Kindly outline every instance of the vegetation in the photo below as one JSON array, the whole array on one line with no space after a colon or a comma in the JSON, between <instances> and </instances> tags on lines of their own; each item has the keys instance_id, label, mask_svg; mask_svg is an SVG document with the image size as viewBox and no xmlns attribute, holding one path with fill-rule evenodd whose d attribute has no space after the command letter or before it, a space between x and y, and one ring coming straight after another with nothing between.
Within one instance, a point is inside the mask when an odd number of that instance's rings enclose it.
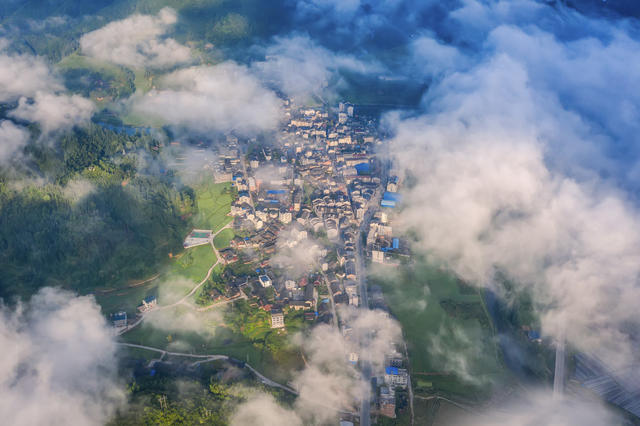
<instances>
[{"instance_id":1,"label":"vegetation","mask_svg":"<svg viewBox=\"0 0 640 426\"><path fill-rule=\"evenodd\" d=\"M136 91L136 76L132 71L124 67L102 62L75 53L65 58L57 65L63 77L65 85L70 91L80 94L91 99L99 105L103 105L108 102L128 97Z\"/></svg>"},{"instance_id":2,"label":"vegetation","mask_svg":"<svg viewBox=\"0 0 640 426\"><path fill-rule=\"evenodd\" d=\"M216 249L221 250L226 248L230 246L230 242L235 236L234 229L228 228L219 232L214 239L214 245Z\"/></svg>"},{"instance_id":3,"label":"vegetation","mask_svg":"<svg viewBox=\"0 0 640 426\"><path fill-rule=\"evenodd\" d=\"M216 256L209 244L186 249L177 255L174 255L170 270L170 274L182 276L191 280L197 284L204 279L212 265L216 262Z\"/></svg>"},{"instance_id":4,"label":"vegetation","mask_svg":"<svg viewBox=\"0 0 640 426\"><path fill-rule=\"evenodd\" d=\"M196 298L196 304L203 306L208 305L218 296L226 295L228 291L228 287L225 283L220 270L214 270L211 275L207 281L203 286Z\"/></svg>"},{"instance_id":5,"label":"vegetation","mask_svg":"<svg viewBox=\"0 0 640 426\"><path fill-rule=\"evenodd\" d=\"M121 135L92 124L88 129L75 129L60 138L58 147L52 148L32 145L29 149L34 159L33 167L51 178L53 183L41 185L12 186L9 180L0 180L0 261L4 267L0 270L0 297L28 296L42 286L55 285L86 293L99 289L124 287L131 280L151 276L168 258L168 253L178 251L189 224L181 218L194 210L194 194L191 189L177 184L170 175L153 175L137 169L135 151L153 151L158 144L150 135Z\"/></svg>"},{"instance_id":6,"label":"vegetation","mask_svg":"<svg viewBox=\"0 0 640 426\"><path fill-rule=\"evenodd\" d=\"M503 380L505 374L500 353L495 341L492 327L481 297L477 291L472 294L465 288L461 288L456 278L423 261L413 267L407 266L396 269L399 275L392 278L375 277L371 283L381 285L392 314L400 321L409 351L410 369L414 384L421 380L432 385L415 388L416 393L439 393L459 399L479 399L490 395L487 391L494 382Z\"/></svg>"},{"instance_id":7,"label":"vegetation","mask_svg":"<svg viewBox=\"0 0 640 426\"><path fill-rule=\"evenodd\" d=\"M216 184L209 181L196 186L196 202L198 213L193 221L195 228L208 229L212 229L215 233L233 220L229 215L231 203L236 196L235 192L230 183L224 183Z\"/></svg>"}]
</instances>

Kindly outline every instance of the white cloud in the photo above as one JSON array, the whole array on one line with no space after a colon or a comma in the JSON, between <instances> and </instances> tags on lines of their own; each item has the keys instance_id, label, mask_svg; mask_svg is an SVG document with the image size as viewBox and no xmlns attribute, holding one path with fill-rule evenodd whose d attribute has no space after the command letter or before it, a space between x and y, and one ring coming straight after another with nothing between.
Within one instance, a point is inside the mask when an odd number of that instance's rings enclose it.
<instances>
[{"instance_id":1,"label":"white cloud","mask_svg":"<svg viewBox=\"0 0 640 426\"><path fill-rule=\"evenodd\" d=\"M424 35L413 40L410 47L413 56L412 61L418 73L428 76L436 76L445 73L458 70L466 64L468 60L456 47L445 44L428 35Z\"/></svg>"},{"instance_id":2,"label":"white cloud","mask_svg":"<svg viewBox=\"0 0 640 426\"><path fill-rule=\"evenodd\" d=\"M46 63L40 58L29 55L12 55L5 52L0 47L0 102L4 102L13 101L22 96L33 97L37 92L44 91L55 91L63 89L61 83L52 75L50 70Z\"/></svg>"},{"instance_id":3,"label":"white cloud","mask_svg":"<svg viewBox=\"0 0 640 426\"><path fill-rule=\"evenodd\" d=\"M308 237L307 232L303 230L295 223L289 227L281 231L278 235L276 246L278 251L271 260L273 265L286 269L288 274L293 278L296 278L311 270L315 269L321 253L321 247L312 239Z\"/></svg>"},{"instance_id":4,"label":"white cloud","mask_svg":"<svg viewBox=\"0 0 640 426\"><path fill-rule=\"evenodd\" d=\"M401 341L400 326L384 312L380 311L359 310L352 307L347 307L339 311L341 320L350 327L344 334L332 326L322 324L313 328L309 335L295 335L294 340L305 352L305 368L294 377L291 385L300 393L291 409L286 409L276 403L269 397L253 397L238 407L232 424L247 424L241 422L256 419L258 410L263 410L264 424L329 424L335 421L341 411L356 412L363 396L369 396L370 384L363 381L360 372L348 362L349 353L354 352L371 364L374 374L380 373L384 363L385 355L389 353L393 343Z\"/></svg>"},{"instance_id":5,"label":"white cloud","mask_svg":"<svg viewBox=\"0 0 640 426\"><path fill-rule=\"evenodd\" d=\"M29 121L40 123L42 130L46 133L56 130L70 128L76 125L80 125L89 121L95 109L95 105L89 100L78 95L66 95L42 92L37 92L31 100L25 97L20 98L18 106L16 109L10 112L10 116Z\"/></svg>"},{"instance_id":6,"label":"white cloud","mask_svg":"<svg viewBox=\"0 0 640 426\"><path fill-rule=\"evenodd\" d=\"M0 123L0 164L7 164L20 155L20 152L27 142L29 138L29 134L27 130L22 127L16 125L10 121L6 120L2 120Z\"/></svg>"},{"instance_id":7,"label":"white cloud","mask_svg":"<svg viewBox=\"0 0 640 426\"><path fill-rule=\"evenodd\" d=\"M89 100L77 95L67 95L63 93L64 86L58 78L41 58L29 55L15 55L7 53L2 50L7 46L0 46L0 102L18 102L17 108L9 111L9 116L41 124L44 134L82 124L89 120L95 109L94 104Z\"/></svg>"},{"instance_id":8,"label":"white cloud","mask_svg":"<svg viewBox=\"0 0 640 426\"><path fill-rule=\"evenodd\" d=\"M234 426L243 426L257 424L268 426L297 426L303 424L301 419L293 412L279 405L271 395L265 394L259 394L250 397L248 401L242 405L241 409L236 411L231 418L230 424Z\"/></svg>"},{"instance_id":9,"label":"white cloud","mask_svg":"<svg viewBox=\"0 0 640 426\"><path fill-rule=\"evenodd\" d=\"M574 425L587 426L593 426L623 424L623 420L608 410L603 404L593 400L574 396L561 398L555 398L548 392L540 390L526 392L517 399L488 412L477 412L471 417L463 419L463 424L473 426L487 426L499 424L506 424L514 426L543 425L566 426Z\"/></svg>"},{"instance_id":10,"label":"white cloud","mask_svg":"<svg viewBox=\"0 0 640 426\"><path fill-rule=\"evenodd\" d=\"M400 167L418 178L416 187L406 189L407 208L400 214L404 226L416 229L421 237L420 247L445 262L458 274L481 285L491 285L496 267L533 294L535 303L541 311L543 332L557 337L564 323L567 327L567 337L578 349L595 352L615 366L631 361L633 344L622 325L640 323L634 303L640 296L637 281L640 272L640 216L623 194L586 172L573 177L563 172L583 169L580 164L570 164L567 152L590 152L592 129L576 112L566 109L555 94L532 86L527 67L500 51L469 71L453 73L432 90L428 99L431 114L397 122L393 125L397 133L391 145Z\"/></svg>"},{"instance_id":11,"label":"white cloud","mask_svg":"<svg viewBox=\"0 0 640 426\"><path fill-rule=\"evenodd\" d=\"M98 59L136 68L147 67L163 68L192 61L190 49L180 44L173 39L163 37L177 21L177 15L174 9L164 8L155 16L135 14L123 20L112 22L101 28L86 34L81 38L80 43L83 53Z\"/></svg>"},{"instance_id":12,"label":"white cloud","mask_svg":"<svg viewBox=\"0 0 640 426\"><path fill-rule=\"evenodd\" d=\"M76 297L70 293L46 287L34 295L28 305L19 305L14 311L5 306L0 307L0 347L0 413L3 423L17 426L62 424L69 425L100 425L107 421L118 405L124 402L124 394L115 380L116 369L115 362L116 345L99 309L92 297Z\"/></svg>"},{"instance_id":13,"label":"white cloud","mask_svg":"<svg viewBox=\"0 0 640 426\"><path fill-rule=\"evenodd\" d=\"M218 65L191 67L174 72L164 77L161 81L162 88L133 99L132 105L135 112L159 118L170 124L198 131L234 131L244 134L276 129L281 116L281 102L274 93L264 88L255 77L248 72L247 68L232 62L226 62Z\"/></svg>"},{"instance_id":14,"label":"white cloud","mask_svg":"<svg viewBox=\"0 0 640 426\"><path fill-rule=\"evenodd\" d=\"M319 45L307 36L297 35L288 38L280 37L275 38L275 43L266 48L264 61L254 62L251 67L264 80L275 85L286 94L302 102L306 101L311 95L324 96L330 84L332 91L341 83L331 81L340 78L339 71L344 70L359 73L381 72L383 68L380 64L372 62L366 62L349 55L335 53Z\"/></svg>"}]
</instances>

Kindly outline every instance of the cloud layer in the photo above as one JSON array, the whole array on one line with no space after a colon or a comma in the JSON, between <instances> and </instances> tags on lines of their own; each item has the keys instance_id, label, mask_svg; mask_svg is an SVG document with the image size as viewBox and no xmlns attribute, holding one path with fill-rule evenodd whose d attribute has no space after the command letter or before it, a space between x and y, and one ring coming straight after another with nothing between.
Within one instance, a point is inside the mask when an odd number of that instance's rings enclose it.
<instances>
[{"instance_id":1,"label":"cloud layer","mask_svg":"<svg viewBox=\"0 0 640 426\"><path fill-rule=\"evenodd\" d=\"M271 45L265 49L265 60L254 62L251 67L261 79L275 86L285 94L300 102L308 101L311 96L315 96L321 99L341 86L340 71L348 71L358 73L365 73L380 72L383 68L380 64L373 62L367 62L350 55L337 53L321 46L306 35L294 35L289 37L276 37Z\"/></svg>"},{"instance_id":2,"label":"cloud layer","mask_svg":"<svg viewBox=\"0 0 640 426\"><path fill-rule=\"evenodd\" d=\"M161 89L151 91L142 97L134 98L131 105L137 113L159 118L170 124L201 132L216 131L228 132L233 131L244 134L250 134L262 131L273 130L277 127L281 116L281 102L274 93L264 88L256 78L245 67L232 62L227 62L214 66L199 66L178 70L162 78Z\"/></svg>"},{"instance_id":3,"label":"cloud layer","mask_svg":"<svg viewBox=\"0 0 640 426\"><path fill-rule=\"evenodd\" d=\"M17 103L17 107L9 111L8 115L14 118L39 123L42 130L45 134L85 123L89 120L95 109L94 104L88 99L75 95L68 95L64 93L64 86L59 78L49 67L42 58L26 54L18 55L6 52L6 47L0 38L0 103ZM1 141L0 151L7 152L13 147L20 146L18 137L14 143Z\"/></svg>"},{"instance_id":4,"label":"cloud layer","mask_svg":"<svg viewBox=\"0 0 640 426\"><path fill-rule=\"evenodd\" d=\"M380 373L383 366L385 357L393 348L393 342L400 342L401 336L399 324L382 311L359 310L352 307L347 307L339 311L340 319L349 326L343 328L342 332L335 327L324 324L314 327L308 336L297 335L294 339L304 350L306 360L304 369L292 380L292 386L300 393L291 409L284 408L268 397L257 395L238 407L232 421L233 425L243 425L252 420L258 420L258 412L262 413L261 422L265 424L284 424L291 425L314 424L329 424L335 422L340 412L356 412L359 408L361 399L370 393L370 384L363 382L360 372L348 362L349 354L356 353L362 359L368 359L374 373Z\"/></svg>"},{"instance_id":5,"label":"cloud layer","mask_svg":"<svg viewBox=\"0 0 640 426\"><path fill-rule=\"evenodd\" d=\"M14 124L13 122L6 120L2 120L0 123L0 164L8 164L20 156L21 151L24 147L29 139L29 133L23 128Z\"/></svg>"},{"instance_id":6,"label":"cloud layer","mask_svg":"<svg viewBox=\"0 0 640 426\"><path fill-rule=\"evenodd\" d=\"M19 305L15 311L5 306L0 306L0 347L0 413L3 423L19 426L64 424L69 425L100 425L107 421L118 405L124 402L124 395L115 380L116 369L115 362L116 345L99 309L92 297L76 297L70 293L50 288L44 288L35 294L27 305Z\"/></svg>"},{"instance_id":7,"label":"cloud layer","mask_svg":"<svg viewBox=\"0 0 640 426\"><path fill-rule=\"evenodd\" d=\"M151 67L156 68L164 68L179 64L184 64L191 61L191 53L189 48L180 44L173 39L164 36L177 21L177 15L174 9L164 8L155 16L135 14L123 20L112 22L103 27L82 36L80 43L83 53L97 59L135 68Z\"/></svg>"},{"instance_id":8,"label":"cloud layer","mask_svg":"<svg viewBox=\"0 0 640 426\"><path fill-rule=\"evenodd\" d=\"M421 53L424 41L415 43L415 56L425 55L425 75L442 74L424 99L424 114L413 117L387 116L389 126L396 133L391 145L399 167L418 179L415 186L406 189L407 205L400 217L405 227L419 231L419 247L445 263L464 278L490 287L498 269L534 296L546 335L559 336L565 326L569 341L582 350L594 352L616 366L632 361L635 344L628 325L640 323L634 303L640 296L637 280L640 275L640 216L634 202L615 185L631 182L626 171L633 172L638 157L625 162L617 162L618 146L635 153L633 142L640 102L635 93L624 93L622 82L635 76L635 68L624 75L621 52L636 50L637 41L604 21L586 23L609 35L605 40L579 35L567 41L527 22L526 29L499 24L504 21L517 22L531 10L552 15L548 7L526 1L486 5L470 0L452 16L467 23L479 36L486 35L485 44L470 55L455 47L443 48L439 42L427 42L427 53Z\"/></svg>"}]
</instances>

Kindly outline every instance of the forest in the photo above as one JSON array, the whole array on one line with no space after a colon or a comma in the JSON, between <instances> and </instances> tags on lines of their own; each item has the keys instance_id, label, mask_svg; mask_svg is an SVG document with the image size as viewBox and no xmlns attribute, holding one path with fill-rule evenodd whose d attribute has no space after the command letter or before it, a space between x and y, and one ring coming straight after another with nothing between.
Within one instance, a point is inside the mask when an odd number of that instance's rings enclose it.
<instances>
[{"instance_id":1,"label":"forest","mask_svg":"<svg viewBox=\"0 0 640 426\"><path fill-rule=\"evenodd\" d=\"M140 279L149 274L168 258L168 253L179 249L194 207L193 189L183 185L170 171L160 172L162 162L157 155L161 142L149 135L116 133L93 124L85 129L76 128L60 136L52 147L32 141L26 149L31 152L30 179L18 180L9 173L0 174L0 264L0 297L10 299L16 296L26 297L42 286L53 285L71 289L83 294L90 293L99 288L118 288L133 279Z\"/></svg>"}]
</instances>

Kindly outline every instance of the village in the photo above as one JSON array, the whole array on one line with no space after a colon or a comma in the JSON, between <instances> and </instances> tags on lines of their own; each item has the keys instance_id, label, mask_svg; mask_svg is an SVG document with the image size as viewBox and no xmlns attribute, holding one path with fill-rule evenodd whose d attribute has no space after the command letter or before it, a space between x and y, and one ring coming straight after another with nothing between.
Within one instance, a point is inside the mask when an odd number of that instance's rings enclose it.
<instances>
[{"instance_id":1,"label":"village","mask_svg":"<svg viewBox=\"0 0 640 426\"><path fill-rule=\"evenodd\" d=\"M204 245L213 246L224 268L204 282L196 302L202 309L241 299L247 300L251 307L269 313L271 329L286 333L286 318L295 313L303 316L307 324L324 323L337 327L346 339L350 338L351 326L339 316L342 309L378 309L388 312L381 290L375 287L367 290L364 262L395 265L411 261L408 245L393 227L394 210L402 203L398 191L402 183L390 163L377 157L376 152L381 145L375 119L357 114L355 105L341 103L332 112L322 108L297 108L287 101L286 114L288 119L272 143L243 139L227 134L223 143L211 145L215 155L203 167L215 184L229 184L234 195L229 214L233 220L222 230L228 237L222 246L214 243L215 233L210 229L194 229L186 237L183 245L186 250ZM405 354L399 351L402 342L390 342L384 371L374 372L367 380L373 383L376 394L372 399L378 415L395 418L397 393L406 393L409 383ZM146 313L159 307L156 298L150 294L139 307L138 319L128 324L126 312L113 313L111 319L116 327L126 331ZM364 363L359 353L353 351L345 361L357 366Z\"/></svg>"}]
</instances>

